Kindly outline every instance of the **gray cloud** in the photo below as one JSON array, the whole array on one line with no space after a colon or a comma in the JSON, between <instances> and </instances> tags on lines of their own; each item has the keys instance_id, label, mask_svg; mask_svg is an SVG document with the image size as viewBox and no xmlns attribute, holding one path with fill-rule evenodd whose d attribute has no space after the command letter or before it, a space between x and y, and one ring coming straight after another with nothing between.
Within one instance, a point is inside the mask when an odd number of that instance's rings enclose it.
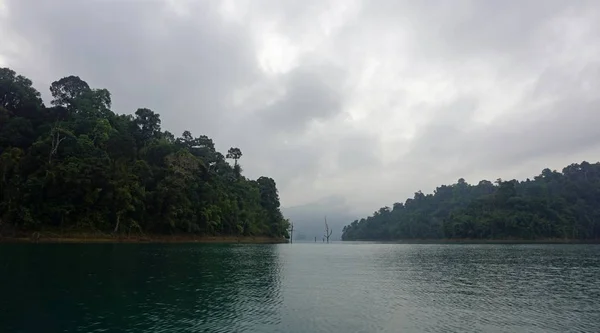
<instances>
[{"instance_id":1,"label":"gray cloud","mask_svg":"<svg viewBox=\"0 0 600 333\"><path fill-rule=\"evenodd\" d=\"M325 204L335 211L347 210L359 216L412 195L416 190L432 191L436 186L462 177L471 180L534 176L544 167L558 168L583 158L593 161L600 153L599 135L600 41L600 5L595 1L458 1L370 1L348 0L311 1L90 1L60 0L48 2L8 0L6 19L0 19L1 61L32 79L47 99L49 82L70 74L78 75L96 87L106 87L112 92L115 112L129 113L140 107L150 107L161 114L164 128L178 134L188 128L195 135L206 134L214 138L220 150L237 145L244 153L241 163L247 176L270 175L276 179L284 206L298 206L332 197L345 199L340 204Z\"/></svg>"},{"instance_id":2,"label":"gray cloud","mask_svg":"<svg viewBox=\"0 0 600 333\"><path fill-rule=\"evenodd\" d=\"M522 112L502 116L487 125L473 125L470 117L458 116L454 119L443 118L439 121L434 121L421 130L421 135L413 141L413 145L407 158L420 161L424 170L434 170L442 176L453 174L450 180L471 174L487 175L489 179L533 176L537 174L545 167L560 168L571 162L579 162L580 152L600 152L600 135L597 129L600 125L600 99L591 92L600 88L598 77L598 65L587 64L584 71L575 71L550 69L543 72L530 93L524 99ZM529 162L546 161L550 159L563 161L552 165L537 164L537 169L530 169ZM544 99L548 102L534 107L526 107ZM594 155L588 154L586 159L594 161ZM445 112L454 109L445 107ZM430 165L439 165L437 170ZM474 183L480 179L471 179ZM448 168L448 163L453 166Z\"/></svg>"},{"instance_id":3,"label":"gray cloud","mask_svg":"<svg viewBox=\"0 0 600 333\"><path fill-rule=\"evenodd\" d=\"M597 5L592 1L585 0L566 3L559 0L545 1L543 5L536 1L525 1L511 0L498 2L494 1L461 0L457 1L426 0L424 1L379 1L369 2L365 9L365 16L373 20L383 20L398 28L395 33L410 33L411 48L417 55L456 60L462 60L455 57L519 57L540 46L545 42L540 30L547 24L551 24L553 19L560 17L576 16L583 12L589 12L589 8Z\"/></svg>"},{"instance_id":4,"label":"gray cloud","mask_svg":"<svg viewBox=\"0 0 600 333\"><path fill-rule=\"evenodd\" d=\"M368 167L381 167L381 163L379 159L379 143L377 137L359 133L345 136L340 140L335 151L337 159L338 168L350 170L364 170Z\"/></svg>"},{"instance_id":5,"label":"gray cloud","mask_svg":"<svg viewBox=\"0 0 600 333\"><path fill-rule=\"evenodd\" d=\"M327 119L342 111L342 95L339 89L342 81L338 77L340 73L335 73L332 67L319 66L315 68L303 68L290 72L284 79L282 84L285 88L284 95L277 101L261 110L255 115L273 127L281 131L294 130L304 130L310 121Z\"/></svg>"},{"instance_id":6,"label":"gray cloud","mask_svg":"<svg viewBox=\"0 0 600 333\"><path fill-rule=\"evenodd\" d=\"M192 17L180 17L161 1L93 1L89 2L60 0L51 2L12 1L8 4L10 25L37 54L36 59L46 59L44 78L48 81L72 74L78 75L93 85L108 88L113 94L114 110L121 113L131 113L139 107L149 107L161 113L164 125L178 134L187 129L205 132L212 135L218 134L213 128L222 125L223 104L231 90L259 78L251 42L242 27L221 24L220 18L214 15L215 7L212 2L199 2L187 9ZM22 64L15 60L17 66L28 72L28 63Z\"/></svg>"}]
</instances>

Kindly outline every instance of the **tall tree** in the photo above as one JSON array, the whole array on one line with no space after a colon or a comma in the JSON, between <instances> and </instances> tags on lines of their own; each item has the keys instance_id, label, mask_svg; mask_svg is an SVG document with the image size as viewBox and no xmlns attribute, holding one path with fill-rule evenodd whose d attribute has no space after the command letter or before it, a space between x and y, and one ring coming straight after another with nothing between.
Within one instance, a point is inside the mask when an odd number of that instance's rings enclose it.
<instances>
[{"instance_id":1,"label":"tall tree","mask_svg":"<svg viewBox=\"0 0 600 333\"><path fill-rule=\"evenodd\" d=\"M150 139L154 138L158 138L161 128L160 126L161 124L160 116L156 113L149 109L145 108L139 108L135 113L135 118L133 122L137 129L137 135L141 146L146 145Z\"/></svg>"},{"instance_id":2,"label":"tall tree","mask_svg":"<svg viewBox=\"0 0 600 333\"><path fill-rule=\"evenodd\" d=\"M50 90L54 99L51 102L52 105L65 107L69 108L74 106L76 99L77 99L90 92L91 90L88 84L77 76L71 75L51 83Z\"/></svg>"},{"instance_id":3,"label":"tall tree","mask_svg":"<svg viewBox=\"0 0 600 333\"><path fill-rule=\"evenodd\" d=\"M242 154L241 150L239 148L235 148L233 147L229 149L225 158L234 159L234 165L238 166L237 165L237 161L241 158Z\"/></svg>"}]
</instances>

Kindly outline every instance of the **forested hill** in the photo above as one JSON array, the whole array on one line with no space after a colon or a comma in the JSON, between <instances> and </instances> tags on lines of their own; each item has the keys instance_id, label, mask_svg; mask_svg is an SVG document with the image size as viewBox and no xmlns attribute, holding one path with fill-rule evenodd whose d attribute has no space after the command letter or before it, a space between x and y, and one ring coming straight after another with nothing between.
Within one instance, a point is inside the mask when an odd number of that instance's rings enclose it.
<instances>
[{"instance_id":1,"label":"forested hill","mask_svg":"<svg viewBox=\"0 0 600 333\"><path fill-rule=\"evenodd\" d=\"M107 89L93 89L77 76L68 76L52 83L50 89L53 99L48 107L43 104L40 93L33 88L30 80L7 68L0 68L0 232L27 230L83 230L116 233L189 233L205 235L255 235L279 237L287 235L287 223L279 209L279 199L275 181L267 177L250 180L244 177L239 163L242 153L239 148L231 148L225 156L216 151L212 140L204 135L195 137L187 130L178 138L169 132L161 130L160 115L149 109L139 108L134 115L124 114L118 115L111 111L111 95Z\"/></svg>"},{"instance_id":2,"label":"forested hill","mask_svg":"<svg viewBox=\"0 0 600 333\"><path fill-rule=\"evenodd\" d=\"M561 172L544 169L540 175L525 181L504 181L499 179L494 183L484 180L475 185L468 184L461 177L456 184L448 186L444 185L435 189L434 194L415 193L414 198L407 199L405 203L395 203L392 208L384 207L375 212L372 216L353 222L343 229L342 240L450 239L455 238L486 239L548 239L552 238L597 240L600 236L600 163L592 164L584 162L565 167Z\"/></svg>"}]
</instances>

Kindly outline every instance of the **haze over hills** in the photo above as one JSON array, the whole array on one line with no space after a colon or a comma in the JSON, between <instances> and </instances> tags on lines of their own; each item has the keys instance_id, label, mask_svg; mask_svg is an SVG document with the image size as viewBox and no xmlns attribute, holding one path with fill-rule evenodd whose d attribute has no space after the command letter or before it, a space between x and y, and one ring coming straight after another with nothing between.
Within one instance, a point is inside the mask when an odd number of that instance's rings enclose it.
<instances>
[{"instance_id":1,"label":"haze over hills","mask_svg":"<svg viewBox=\"0 0 600 333\"><path fill-rule=\"evenodd\" d=\"M307 204L289 207L284 207L281 209L284 216L294 223L294 232L293 237L295 241L314 241L315 236L320 243L324 233L324 217L326 216L329 227L333 232L330 240L340 240L342 233L342 228L357 218L358 214L353 214L344 199L339 196L332 196Z\"/></svg>"}]
</instances>

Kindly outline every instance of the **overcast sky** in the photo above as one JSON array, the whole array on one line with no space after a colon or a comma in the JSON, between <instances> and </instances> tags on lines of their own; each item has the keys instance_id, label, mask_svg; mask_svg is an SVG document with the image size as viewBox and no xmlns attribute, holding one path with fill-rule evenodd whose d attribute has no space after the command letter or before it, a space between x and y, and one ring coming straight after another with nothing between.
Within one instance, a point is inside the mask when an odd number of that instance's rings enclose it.
<instances>
[{"instance_id":1,"label":"overcast sky","mask_svg":"<svg viewBox=\"0 0 600 333\"><path fill-rule=\"evenodd\" d=\"M471 184L483 179L524 179L538 174L545 167L559 170L570 163L600 160L600 3L596 0L483 1L315 0L290 1L244 0L237 1L135 0L0 0L0 66L7 66L32 79L48 103L50 82L73 73L97 88L106 88L112 92L114 112L129 113L146 106L161 114L162 128L178 135L185 130L212 137L221 151L235 145L243 151L241 163L247 177L270 176L277 181L283 206L294 206L322 200L340 202L358 214L367 214L382 206L411 197L415 191L432 192L437 185L453 183L462 176Z\"/></svg>"}]
</instances>

